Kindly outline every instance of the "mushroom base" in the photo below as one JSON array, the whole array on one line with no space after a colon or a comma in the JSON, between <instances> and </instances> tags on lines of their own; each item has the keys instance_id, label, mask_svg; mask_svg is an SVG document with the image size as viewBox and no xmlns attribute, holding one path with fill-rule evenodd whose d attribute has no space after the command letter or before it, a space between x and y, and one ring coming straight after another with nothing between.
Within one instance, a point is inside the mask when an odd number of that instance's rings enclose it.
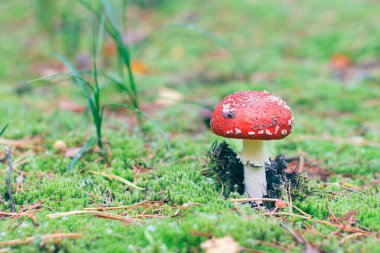
<instances>
[{"instance_id":1,"label":"mushroom base","mask_svg":"<svg viewBox=\"0 0 380 253\"><path fill-rule=\"evenodd\" d=\"M249 197L254 198L260 198L267 194L266 193L267 184L266 179L265 164L269 162L268 158L265 151L263 141L261 140L243 140L243 149L241 155L241 159L244 166L244 175L245 191Z\"/></svg>"},{"instance_id":2,"label":"mushroom base","mask_svg":"<svg viewBox=\"0 0 380 253\"><path fill-rule=\"evenodd\" d=\"M265 166L255 167L248 164L247 164L245 165L244 166L244 175L245 191L251 199L252 198L262 198L267 192L267 184L266 177Z\"/></svg>"}]
</instances>

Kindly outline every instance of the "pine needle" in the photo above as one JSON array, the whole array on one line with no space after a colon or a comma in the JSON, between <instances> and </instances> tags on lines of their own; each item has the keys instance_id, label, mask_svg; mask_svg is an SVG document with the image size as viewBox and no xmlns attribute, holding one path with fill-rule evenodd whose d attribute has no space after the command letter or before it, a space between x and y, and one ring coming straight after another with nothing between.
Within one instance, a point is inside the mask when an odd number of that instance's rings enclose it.
<instances>
[{"instance_id":1,"label":"pine needle","mask_svg":"<svg viewBox=\"0 0 380 253\"><path fill-rule=\"evenodd\" d=\"M112 179L114 179L124 183L125 184L133 188L140 190L145 190L145 188L142 188L123 178L115 175L109 174L103 172L89 171L90 173L100 175L106 177L112 181Z\"/></svg>"}]
</instances>

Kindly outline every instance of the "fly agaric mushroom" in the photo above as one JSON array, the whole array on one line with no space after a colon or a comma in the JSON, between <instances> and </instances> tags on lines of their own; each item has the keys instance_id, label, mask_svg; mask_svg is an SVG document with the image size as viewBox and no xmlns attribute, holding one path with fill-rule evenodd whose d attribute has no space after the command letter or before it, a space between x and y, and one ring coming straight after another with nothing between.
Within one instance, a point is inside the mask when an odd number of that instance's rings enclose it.
<instances>
[{"instance_id":1,"label":"fly agaric mushroom","mask_svg":"<svg viewBox=\"0 0 380 253\"><path fill-rule=\"evenodd\" d=\"M240 158L244 166L244 174L245 192L251 197L259 198L266 195L266 181L265 164L269 162L269 158L265 151L263 143L264 140L273 140L282 139L289 135L293 129L294 125L294 119L291 110L281 98L266 91L244 91L234 93L224 98L214 110L211 120L211 129L216 134L228 138L243 139L243 149Z\"/></svg>"}]
</instances>

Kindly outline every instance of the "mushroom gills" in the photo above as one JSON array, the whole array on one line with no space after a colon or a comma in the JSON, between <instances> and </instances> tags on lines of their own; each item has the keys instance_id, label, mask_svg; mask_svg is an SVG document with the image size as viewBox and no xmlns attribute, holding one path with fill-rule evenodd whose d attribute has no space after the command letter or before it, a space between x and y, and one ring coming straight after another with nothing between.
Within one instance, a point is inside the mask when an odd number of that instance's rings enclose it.
<instances>
[{"instance_id":1,"label":"mushroom gills","mask_svg":"<svg viewBox=\"0 0 380 253\"><path fill-rule=\"evenodd\" d=\"M254 198L260 198L267 194L266 193L267 184L266 179L265 164L270 162L265 151L264 144L262 140L251 140L243 139L243 149L241 155L241 159L244 166L244 176L245 190L249 197Z\"/></svg>"}]
</instances>

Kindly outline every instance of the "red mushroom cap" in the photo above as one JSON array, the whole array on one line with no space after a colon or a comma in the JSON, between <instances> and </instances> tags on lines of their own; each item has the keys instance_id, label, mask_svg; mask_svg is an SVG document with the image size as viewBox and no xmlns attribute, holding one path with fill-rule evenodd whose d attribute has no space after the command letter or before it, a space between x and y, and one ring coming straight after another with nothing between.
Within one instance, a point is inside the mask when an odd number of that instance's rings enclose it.
<instances>
[{"instance_id":1,"label":"red mushroom cap","mask_svg":"<svg viewBox=\"0 0 380 253\"><path fill-rule=\"evenodd\" d=\"M211 129L216 134L228 138L242 139L263 140L282 139L291 133L294 127L294 119L291 110L281 98L266 91L240 91L232 94L224 98L214 110L211 120Z\"/></svg>"}]
</instances>

